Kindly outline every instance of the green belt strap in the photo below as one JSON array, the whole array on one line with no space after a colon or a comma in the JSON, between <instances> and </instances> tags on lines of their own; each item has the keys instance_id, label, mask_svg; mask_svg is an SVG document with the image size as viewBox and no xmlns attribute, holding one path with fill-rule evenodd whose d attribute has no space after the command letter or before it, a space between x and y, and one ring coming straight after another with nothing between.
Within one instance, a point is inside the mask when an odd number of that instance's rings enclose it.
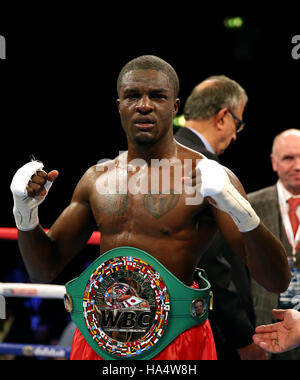
<instances>
[{"instance_id":1,"label":"green belt strap","mask_svg":"<svg viewBox=\"0 0 300 380\"><path fill-rule=\"evenodd\" d=\"M186 330L207 320L211 297L210 285L203 271L198 271L196 281L199 285L199 289L190 288L179 280L157 260L147 253L139 249L131 247L119 247L106 252L94 261L79 277L69 281L66 285L65 305L73 320L88 343L102 359L118 360L122 359L143 360L150 359L159 353L181 333Z\"/></svg>"}]
</instances>

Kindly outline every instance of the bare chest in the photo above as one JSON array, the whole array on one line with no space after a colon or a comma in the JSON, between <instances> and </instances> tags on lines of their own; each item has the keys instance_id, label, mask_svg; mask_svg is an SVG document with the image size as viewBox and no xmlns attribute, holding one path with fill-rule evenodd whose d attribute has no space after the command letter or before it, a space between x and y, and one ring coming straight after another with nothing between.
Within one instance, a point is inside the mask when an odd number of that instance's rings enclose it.
<instances>
[{"instance_id":1,"label":"bare chest","mask_svg":"<svg viewBox=\"0 0 300 380\"><path fill-rule=\"evenodd\" d=\"M157 233L166 235L172 232L178 231L190 224L195 212L185 206L183 196L170 191L170 194L140 194L136 195L128 194L109 194L100 196L94 195L91 201L91 205L95 219L101 231L106 232L115 232L126 229L133 229L136 233L147 231L148 234Z\"/></svg>"},{"instance_id":2,"label":"bare chest","mask_svg":"<svg viewBox=\"0 0 300 380\"><path fill-rule=\"evenodd\" d=\"M101 232L105 234L114 234L131 233L140 234L146 236L168 236L176 234L189 233L195 228L199 219L203 213L205 206L202 198L191 204L187 201L195 200L195 195L188 194L182 186L182 170L167 171L159 169L156 175L152 168L144 168L130 175L126 171L118 169L114 169L98 177L90 197L90 205L93 212L94 218Z\"/></svg>"}]
</instances>

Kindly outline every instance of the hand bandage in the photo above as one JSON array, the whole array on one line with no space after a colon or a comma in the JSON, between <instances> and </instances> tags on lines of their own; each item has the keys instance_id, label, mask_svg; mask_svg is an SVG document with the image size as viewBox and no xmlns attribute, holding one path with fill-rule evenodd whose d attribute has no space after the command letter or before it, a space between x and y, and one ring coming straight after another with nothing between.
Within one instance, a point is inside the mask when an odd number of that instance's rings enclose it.
<instances>
[{"instance_id":1,"label":"hand bandage","mask_svg":"<svg viewBox=\"0 0 300 380\"><path fill-rule=\"evenodd\" d=\"M201 170L201 179L197 189L203 197L210 197L217 203L216 207L221 210L229 214L241 232L247 232L256 228L259 224L260 220L248 201L247 201L231 183L227 173L223 167L214 160L206 159L202 159L197 165L197 169Z\"/></svg>"},{"instance_id":2,"label":"hand bandage","mask_svg":"<svg viewBox=\"0 0 300 380\"><path fill-rule=\"evenodd\" d=\"M33 161L26 164L17 171L13 178L10 188L13 194L14 204L13 212L15 219L16 225L19 230L26 231L32 230L39 224L38 213L38 206L43 202L49 190L52 185L52 181L47 181L44 187L46 191L46 195L44 196L37 196L33 198L29 197L26 188L32 177L38 171L42 171L44 166L41 162Z\"/></svg>"}]
</instances>

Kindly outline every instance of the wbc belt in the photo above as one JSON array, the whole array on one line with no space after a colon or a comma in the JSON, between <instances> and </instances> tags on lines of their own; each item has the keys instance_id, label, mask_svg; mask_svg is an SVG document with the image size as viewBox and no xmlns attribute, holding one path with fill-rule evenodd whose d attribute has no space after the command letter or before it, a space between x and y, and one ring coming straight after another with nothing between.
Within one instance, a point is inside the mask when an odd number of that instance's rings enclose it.
<instances>
[{"instance_id":1,"label":"wbc belt","mask_svg":"<svg viewBox=\"0 0 300 380\"><path fill-rule=\"evenodd\" d=\"M147 253L139 249L130 247L119 247L106 252L94 261L79 277L69 281L66 285L65 306L71 317L88 343L101 358L110 360L131 359L150 359L159 353L181 333L189 328L201 323L207 319L211 298L210 285L203 271L196 272L196 281L199 285L199 289L190 288L179 280L157 260Z\"/></svg>"}]
</instances>

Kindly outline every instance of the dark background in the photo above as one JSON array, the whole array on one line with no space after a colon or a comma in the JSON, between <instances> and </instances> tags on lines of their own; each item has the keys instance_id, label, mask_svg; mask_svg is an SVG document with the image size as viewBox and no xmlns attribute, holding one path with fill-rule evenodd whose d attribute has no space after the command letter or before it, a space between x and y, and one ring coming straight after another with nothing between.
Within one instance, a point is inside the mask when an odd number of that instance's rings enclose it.
<instances>
[{"instance_id":1,"label":"dark background","mask_svg":"<svg viewBox=\"0 0 300 380\"><path fill-rule=\"evenodd\" d=\"M18 8L0 14L0 33L7 38L7 59L0 61L1 125L1 161L4 166L1 178L1 195L3 202L0 217L0 226L14 226L11 210L12 203L9 188L11 178L17 168L28 160L28 155L32 153L45 163L46 170L55 169L60 170L60 176L41 210L45 227L49 226L59 213L69 202L74 187L86 169L104 157L113 158L121 150L126 150L126 138L121 128L116 105L116 80L120 70L130 59L143 54L155 54L168 61L178 73L181 85L180 95L182 106L193 87L207 76L215 74L225 74L239 82L247 91L249 99L244 116L246 128L238 137L238 142L230 147L221 160L238 175L248 192L273 183L277 178L272 172L269 159L272 140L276 134L285 129L293 127L299 128L299 98L300 80L299 76L300 60L294 60L291 55L293 35L300 34L300 22L292 9L273 9L264 13L257 10L255 17L249 11L208 11L190 3L162 11L158 3L151 3L142 7L134 6L125 10L116 6L115 11L88 7ZM244 17L243 28L230 30L224 27L224 18L234 16Z\"/></svg>"},{"instance_id":2,"label":"dark background","mask_svg":"<svg viewBox=\"0 0 300 380\"><path fill-rule=\"evenodd\" d=\"M7 59L0 61L0 107L1 147L0 226L15 227L11 210L13 205L9 187L14 172L27 161L29 153L44 162L46 170L57 169L60 175L39 212L41 224L48 228L70 201L75 186L85 171L102 158L114 158L120 150L126 150L126 139L121 127L115 102L117 76L123 65L136 56L147 54L157 55L169 62L177 71L181 85L180 95L182 106L193 87L209 75L224 74L236 80L246 89L249 99L244 116L246 128L238 137L238 142L230 147L222 157L222 162L236 173L248 193L276 182L269 160L272 141L276 134L287 128L299 128L300 60L294 60L291 55L293 35L300 34L300 24L296 9L289 5L265 7L263 12L255 3L248 9L221 10L215 3L210 9L205 9L201 2L166 3L159 2L131 3L125 6L118 3L111 4L111 9L103 3L94 8L89 5L22 5L16 4L9 9L1 5L0 16L0 35L5 35L7 47ZM1 241L0 281L7 281L17 266L22 266L16 243ZM94 259L98 251L98 247L88 247L69 266L56 282L63 283L79 274L86 261ZM224 27L224 18L238 16L244 19L243 28L230 30Z\"/></svg>"},{"instance_id":3,"label":"dark background","mask_svg":"<svg viewBox=\"0 0 300 380\"><path fill-rule=\"evenodd\" d=\"M193 87L207 76L215 74L225 74L239 82L247 91L249 99L244 116L246 128L238 137L238 142L231 146L222 157L222 161L238 175L247 192L275 183L276 177L271 168L269 157L273 138L282 130L293 127L299 128L299 117L300 61L292 58L292 37L300 32L300 23L295 10L288 6L262 10L253 5L253 9L243 10L226 10L206 9L191 2L177 5L165 3L165 9L158 1L145 4L135 3L122 8L119 4L104 8L85 6L20 6L3 8L0 14L0 34L5 36L7 47L7 59L0 61L0 102L1 147L0 154L2 166L0 194L2 201L0 216L0 226L15 226L11 211L12 203L9 185L14 172L28 160L28 155L32 153L45 164L45 170L57 169L60 174L47 199L40 209L40 219L43 227L49 227L70 200L75 186L87 168L102 158L114 158L120 150L126 150L126 142L115 103L116 97L116 80L121 67L134 57L145 54L155 54L169 62L178 73L181 85L180 97L182 105L179 114L183 112L183 104ZM224 25L224 18L241 16L245 22L241 29L227 29Z\"/></svg>"}]
</instances>

